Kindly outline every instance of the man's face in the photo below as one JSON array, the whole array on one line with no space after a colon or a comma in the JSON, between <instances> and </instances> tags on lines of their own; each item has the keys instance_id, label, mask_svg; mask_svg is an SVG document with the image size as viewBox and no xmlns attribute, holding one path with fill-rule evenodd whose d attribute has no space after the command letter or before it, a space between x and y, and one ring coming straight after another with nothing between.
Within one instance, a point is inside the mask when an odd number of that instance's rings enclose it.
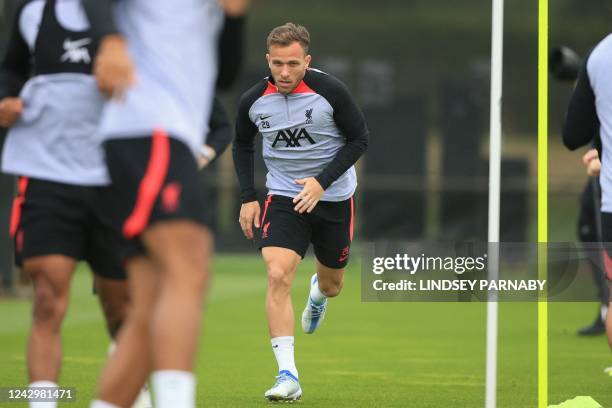
<instances>
[{"instance_id":1,"label":"man's face","mask_svg":"<svg viewBox=\"0 0 612 408\"><path fill-rule=\"evenodd\" d=\"M279 91L284 94L288 94L294 90L303 78L311 60L311 56L306 54L303 48L299 42L294 42L288 46L274 45L270 46L269 52L266 56L270 70L276 85Z\"/></svg>"}]
</instances>

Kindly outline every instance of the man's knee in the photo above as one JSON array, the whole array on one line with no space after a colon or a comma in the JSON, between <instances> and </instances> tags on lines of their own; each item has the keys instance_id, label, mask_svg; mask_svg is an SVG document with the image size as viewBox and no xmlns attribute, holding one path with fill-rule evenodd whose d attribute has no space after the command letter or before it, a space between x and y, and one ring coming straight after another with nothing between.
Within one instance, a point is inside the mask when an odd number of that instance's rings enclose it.
<instances>
[{"instance_id":1,"label":"man's knee","mask_svg":"<svg viewBox=\"0 0 612 408\"><path fill-rule=\"evenodd\" d=\"M288 291L291 285L291 272L288 267L283 266L279 263L270 263L267 265L268 283L269 287L276 290L286 290Z\"/></svg>"},{"instance_id":2,"label":"man's knee","mask_svg":"<svg viewBox=\"0 0 612 408\"><path fill-rule=\"evenodd\" d=\"M56 291L51 285L45 282L39 282L35 285L33 305L33 322L36 327L52 331L59 331L62 322L66 312L68 303L68 294Z\"/></svg>"},{"instance_id":3,"label":"man's knee","mask_svg":"<svg viewBox=\"0 0 612 408\"><path fill-rule=\"evenodd\" d=\"M70 280L74 267L74 261L69 258L61 256L53 256L26 261L24 267L32 279L34 289L33 310L33 322L36 327L54 331L59 331L63 319L66 313L69 301L69 290Z\"/></svg>"}]
</instances>

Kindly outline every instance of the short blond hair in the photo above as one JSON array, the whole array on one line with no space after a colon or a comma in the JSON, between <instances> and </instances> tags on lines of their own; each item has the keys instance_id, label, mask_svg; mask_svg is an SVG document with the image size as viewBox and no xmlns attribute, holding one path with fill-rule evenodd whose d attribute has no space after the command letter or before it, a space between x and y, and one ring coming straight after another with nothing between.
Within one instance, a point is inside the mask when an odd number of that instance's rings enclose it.
<instances>
[{"instance_id":1,"label":"short blond hair","mask_svg":"<svg viewBox=\"0 0 612 408\"><path fill-rule=\"evenodd\" d=\"M307 29L300 25L289 22L274 28L270 33L267 38L266 46L268 51L272 45L288 46L295 42L299 42L307 55L310 43L310 35Z\"/></svg>"}]
</instances>

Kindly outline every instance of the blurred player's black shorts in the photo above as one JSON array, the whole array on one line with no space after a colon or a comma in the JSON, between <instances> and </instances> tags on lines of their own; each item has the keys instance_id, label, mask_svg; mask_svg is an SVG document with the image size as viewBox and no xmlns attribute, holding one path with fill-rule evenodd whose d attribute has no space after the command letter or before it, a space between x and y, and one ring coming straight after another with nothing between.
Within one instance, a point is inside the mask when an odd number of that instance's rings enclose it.
<instances>
[{"instance_id":1,"label":"blurred player's black shorts","mask_svg":"<svg viewBox=\"0 0 612 408\"><path fill-rule=\"evenodd\" d=\"M110 225L124 237L124 243L121 258L146 253L140 239L141 233L149 226L158 221L177 220L189 220L206 226L206 202L203 191L199 186L199 176L195 156L184 143L160 131L152 136L109 140L104 143L106 160L112 183L104 192L100 205L101 212Z\"/></svg>"},{"instance_id":2,"label":"blurred player's black shorts","mask_svg":"<svg viewBox=\"0 0 612 408\"><path fill-rule=\"evenodd\" d=\"M290 197L275 195L269 195L265 201L262 215L261 226L258 236L258 247L280 247L293 250L303 258L311 242L316 258L325 266L338 269L345 267L348 261L353 232L354 218L354 201L352 197L348 200L337 202L320 201L310 214L306 213L300 214L294 210L295 205Z\"/></svg>"},{"instance_id":3,"label":"blurred player's black shorts","mask_svg":"<svg viewBox=\"0 0 612 408\"><path fill-rule=\"evenodd\" d=\"M601 212L602 224L602 230L604 250L604 267L608 280L612 282L612 213Z\"/></svg>"},{"instance_id":4,"label":"blurred player's black shorts","mask_svg":"<svg viewBox=\"0 0 612 408\"><path fill-rule=\"evenodd\" d=\"M21 266L24 259L48 255L63 255L79 260L86 260L95 274L112 279L125 279L126 275L118 256L121 239L102 223L96 214L96 207L99 200L101 188L80 186L22 177L19 181L19 194L14 203L11 221L11 232L14 238L16 263Z\"/></svg>"}]
</instances>

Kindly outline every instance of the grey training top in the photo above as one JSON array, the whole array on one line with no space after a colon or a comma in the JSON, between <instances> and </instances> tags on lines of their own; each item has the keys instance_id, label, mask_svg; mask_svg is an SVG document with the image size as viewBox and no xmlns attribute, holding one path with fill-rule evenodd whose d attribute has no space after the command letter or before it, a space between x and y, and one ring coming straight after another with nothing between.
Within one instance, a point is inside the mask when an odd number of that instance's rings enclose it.
<instances>
[{"instance_id":1,"label":"grey training top","mask_svg":"<svg viewBox=\"0 0 612 408\"><path fill-rule=\"evenodd\" d=\"M294 180L314 176L325 190L322 201L342 201L352 197L357 185L354 164L367 148L368 132L363 114L357 107L344 84L332 76L315 69L309 69L295 90L288 95L280 94L271 77L266 78L247 91L241 98L239 106L234 147L234 161L241 187L242 202L255 201L253 158L254 137L258 132L262 134L263 156L268 171L266 182L269 194L294 197L304 188Z\"/></svg>"}]
</instances>

